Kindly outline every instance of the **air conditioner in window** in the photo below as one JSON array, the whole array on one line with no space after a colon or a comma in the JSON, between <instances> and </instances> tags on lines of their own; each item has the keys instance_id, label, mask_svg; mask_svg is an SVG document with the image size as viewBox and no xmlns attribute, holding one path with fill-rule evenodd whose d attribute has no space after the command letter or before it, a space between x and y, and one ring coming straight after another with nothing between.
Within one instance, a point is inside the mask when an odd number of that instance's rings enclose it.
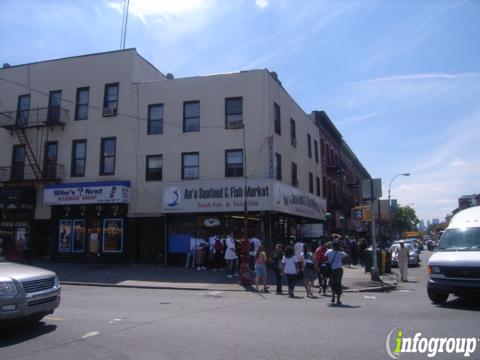
<instances>
[{"instance_id":1,"label":"air conditioner in window","mask_svg":"<svg viewBox=\"0 0 480 360\"><path fill-rule=\"evenodd\" d=\"M116 109L114 108L104 108L103 111L103 116L112 116L116 115Z\"/></svg>"},{"instance_id":2,"label":"air conditioner in window","mask_svg":"<svg viewBox=\"0 0 480 360\"><path fill-rule=\"evenodd\" d=\"M292 140L291 141L293 146L296 147L297 146L297 142L296 138L292 138Z\"/></svg>"}]
</instances>

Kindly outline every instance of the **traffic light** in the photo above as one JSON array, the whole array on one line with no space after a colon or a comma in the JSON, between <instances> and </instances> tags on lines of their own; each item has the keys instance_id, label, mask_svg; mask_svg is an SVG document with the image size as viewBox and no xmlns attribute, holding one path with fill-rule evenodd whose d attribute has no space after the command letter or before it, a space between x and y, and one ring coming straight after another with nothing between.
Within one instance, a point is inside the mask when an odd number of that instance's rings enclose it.
<instances>
[{"instance_id":1,"label":"traffic light","mask_svg":"<svg viewBox=\"0 0 480 360\"><path fill-rule=\"evenodd\" d=\"M362 221L370 221L370 207L366 206L360 206L362 207L358 207L352 208L352 219Z\"/></svg>"}]
</instances>

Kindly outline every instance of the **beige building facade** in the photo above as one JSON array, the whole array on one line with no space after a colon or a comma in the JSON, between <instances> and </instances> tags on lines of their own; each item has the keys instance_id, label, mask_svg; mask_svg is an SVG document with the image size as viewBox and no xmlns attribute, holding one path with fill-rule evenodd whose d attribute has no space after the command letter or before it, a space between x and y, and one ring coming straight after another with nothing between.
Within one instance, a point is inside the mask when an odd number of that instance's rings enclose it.
<instances>
[{"instance_id":1,"label":"beige building facade","mask_svg":"<svg viewBox=\"0 0 480 360\"><path fill-rule=\"evenodd\" d=\"M286 92L275 73L260 70L176 79L159 71L133 49L74 57L16 66L4 66L0 71L0 204L2 231L11 235L10 253L17 257L19 245L28 245L36 255L76 259L95 258L143 262L179 263L184 256L189 238L197 231L202 236L229 231L243 232L243 213L248 212L250 234L261 234L269 246L275 241L286 241L292 236L303 236L306 228L310 229L310 237L321 237L326 208L321 189L322 169L320 165L319 131L314 122Z\"/></svg>"}]
</instances>

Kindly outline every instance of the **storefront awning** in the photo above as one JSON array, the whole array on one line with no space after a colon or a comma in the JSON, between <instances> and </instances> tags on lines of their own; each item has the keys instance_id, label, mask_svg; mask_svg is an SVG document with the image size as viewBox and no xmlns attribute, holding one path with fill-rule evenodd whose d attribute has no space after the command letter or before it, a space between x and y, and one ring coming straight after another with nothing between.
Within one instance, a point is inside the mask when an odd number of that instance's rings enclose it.
<instances>
[{"instance_id":1,"label":"storefront awning","mask_svg":"<svg viewBox=\"0 0 480 360\"><path fill-rule=\"evenodd\" d=\"M24 187L5 187L0 189L0 209L23 209L32 210L35 208L36 198L36 191L34 188Z\"/></svg>"},{"instance_id":2,"label":"storefront awning","mask_svg":"<svg viewBox=\"0 0 480 360\"><path fill-rule=\"evenodd\" d=\"M247 211L273 211L316 220L325 220L326 200L315 195L272 179L247 179L247 186L245 192L245 179L232 179L227 182L221 181L214 181L202 182L196 181L164 184L162 191L162 209L165 213L240 212L244 211L245 197L247 198Z\"/></svg>"}]
</instances>

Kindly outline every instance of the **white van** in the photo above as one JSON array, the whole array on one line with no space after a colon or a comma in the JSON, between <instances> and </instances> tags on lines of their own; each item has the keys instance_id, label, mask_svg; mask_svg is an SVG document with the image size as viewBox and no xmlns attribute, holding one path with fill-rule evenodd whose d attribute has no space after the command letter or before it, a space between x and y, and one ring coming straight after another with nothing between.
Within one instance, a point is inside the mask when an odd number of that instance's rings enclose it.
<instances>
[{"instance_id":1,"label":"white van","mask_svg":"<svg viewBox=\"0 0 480 360\"><path fill-rule=\"evenodd\" d=\"M475 206L464 210L455 215L450 222L449 226L442 235L437 249L438 251L431 256L428 262L428 267L429 277L427 289L430 300L436 304L444 304L451 293L460 296L480 294L480 206Z\"/></svg>"}]
</instances>

